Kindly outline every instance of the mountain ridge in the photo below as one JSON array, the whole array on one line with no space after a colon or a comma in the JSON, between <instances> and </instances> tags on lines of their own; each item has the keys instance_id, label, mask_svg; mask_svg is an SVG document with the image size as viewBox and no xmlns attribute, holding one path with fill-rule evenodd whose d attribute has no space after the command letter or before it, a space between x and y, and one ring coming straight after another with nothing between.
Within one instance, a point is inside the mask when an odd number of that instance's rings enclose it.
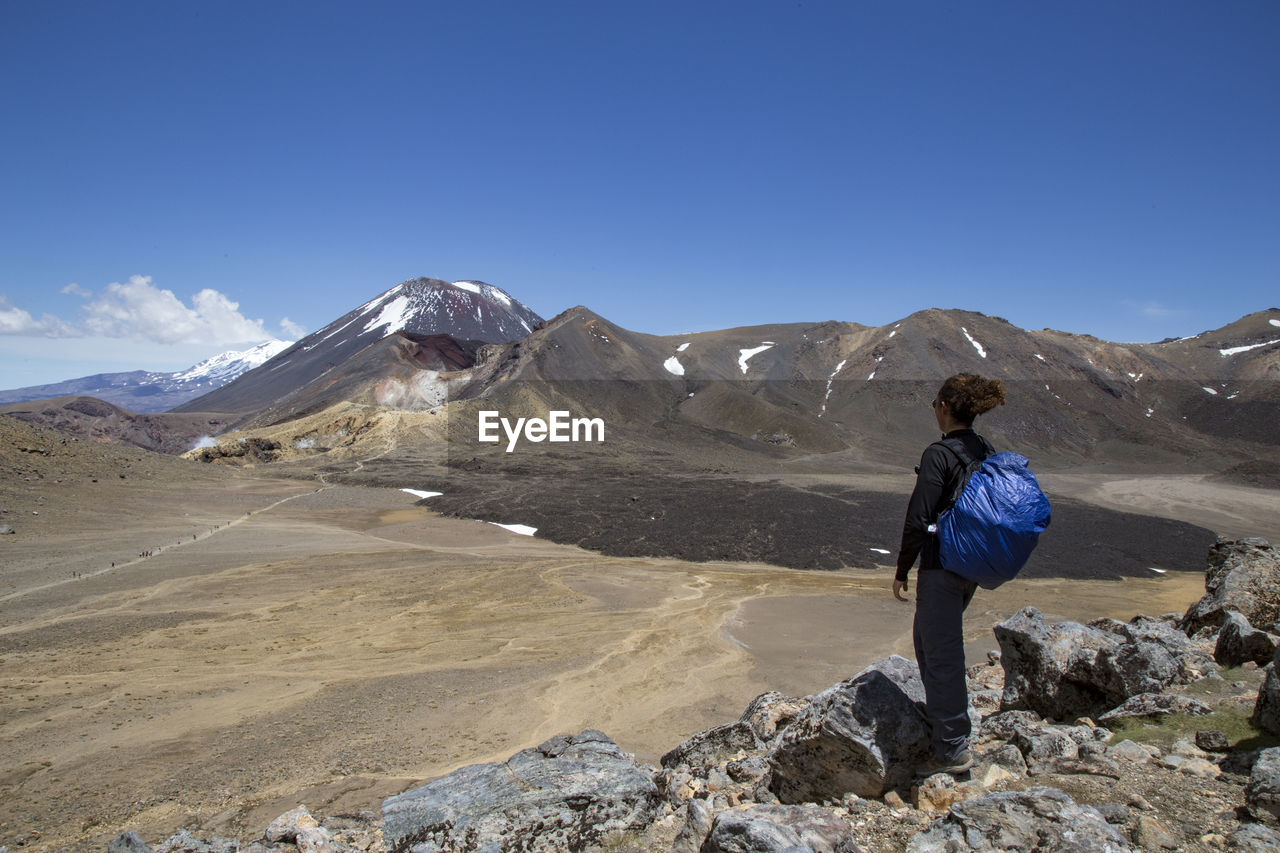
<instances>
[{"instance_id":1,"label":"mountain ridge","mask_svg":"<svg viewBox=\"0 0 1280 853\"><path fill-rule=\"evenodd\" d=\"M93 397L139 414L154 414L164 412L228 383L292 345L292 341L272 340L245 350L229 350L211 357L183 370L172 372L139 370L113 373L101 373L57 382L0 391L0 405L75 396Z\"/></svg>"}]
</instances>

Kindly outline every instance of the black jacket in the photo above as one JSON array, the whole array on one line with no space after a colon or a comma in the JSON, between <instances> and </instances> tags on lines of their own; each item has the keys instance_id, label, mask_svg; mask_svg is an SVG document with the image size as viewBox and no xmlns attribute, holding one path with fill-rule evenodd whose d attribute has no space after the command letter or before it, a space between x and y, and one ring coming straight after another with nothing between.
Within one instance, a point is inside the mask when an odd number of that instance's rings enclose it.
<instances>
[{"instance_id":1,"label":"black jacket","mask_svg":"<svg viewBox=\"0 0 1280 853\"><path fill-rule=\"evenodd\" d=\"M949 507L954 490L964 473L964 466L953 452L935 442L925 449L917 472L917 480L907 508L897 566L896 579L905 582L912 567L919 555L921 571L941 568L938 555L939 547L937 537L928 531L928 527L936 522L940 513ZM995 451L989 442L971 429L965 428L945 434L944 439L959 439L973 459L982 460Z\"/></svg>"}]
</instances>

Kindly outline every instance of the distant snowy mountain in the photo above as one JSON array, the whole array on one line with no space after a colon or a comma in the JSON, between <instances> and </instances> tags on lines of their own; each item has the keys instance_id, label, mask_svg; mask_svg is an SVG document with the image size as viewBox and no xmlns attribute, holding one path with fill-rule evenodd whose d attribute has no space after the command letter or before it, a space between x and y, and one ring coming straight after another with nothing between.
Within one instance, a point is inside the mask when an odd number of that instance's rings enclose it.
<instances>
[{"instance_id":1,"label":"distant snowy mountain","mask_svg":"<svg viewBox=\"0 0 1280 853\"><path fill-rule=\"evenodd\" d=\"M457 340L503 343L525 338L543 319L499 287L476 281L449 282L428 278L416 278L401 283L304 338L256 370L246 374L237 381L178 407L182 412L249 412L264 409L278 402L284 396L307 385L371 345L399 331L423 336L446 335Z\"/></svg>"},{"instance_id":2,"label":"distant snowy mountain","mask_svg":"<svg viewBox=\"0 0 1280 853\"><path fill-rule=\"evenodd\" d=\"M245 350L224 352L185 370L173 373L142 371L100 374L45 385L33 386L0 392L0 405L69 396L86 396L98 398L133 412L142 413L163 412L226 384L292 346L294 342L274 340Z\"/></svg>"},{"instance_id":3,"label":"distant snowy mountain","mask_svg":"<svg viewBox=\"0 0 1280 853\"><path fill-rule=\"evenodd\" d=\"M187 370L173 375L174 380L197 383L214 383L213 388L229 382L244 373L264 363L271 358L292 346L294 342L273 340L244 351L230 351L222 353L204 361Z\"/></svg>"}]
</instances>

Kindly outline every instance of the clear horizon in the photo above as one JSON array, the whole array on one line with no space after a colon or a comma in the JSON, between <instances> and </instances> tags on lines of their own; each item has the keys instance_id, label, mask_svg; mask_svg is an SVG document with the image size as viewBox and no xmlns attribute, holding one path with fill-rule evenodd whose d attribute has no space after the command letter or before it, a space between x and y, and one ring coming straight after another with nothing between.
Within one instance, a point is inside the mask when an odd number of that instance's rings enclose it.
<instances>
[{"instance_id":1,"label":"clear horizon","mask_svg":"<svg viewBox=\"0 0 1280 853\"><path fill-rule=\"evenodd\" d=\"M976 310L1033 330L1048 327L1129 343L1189 336L1275 306L1280 288L1280 115L1274 105L1280 74L1280 8L1271 3L1087 3L1058 8L1003 2L963 7L930 2L903 7L865 3L435 4L66 4L9 4L0 10L0 63L10 84L0 95L11 129L0 146L6 203L0 210L0 389L44 384L107 371L183 369L219 352L313 331L409 277L495 283L547 318L578 303L631 330L663 335L758 324L839 320L878 326L930 307Z\"/></svg>"}]
</instances>

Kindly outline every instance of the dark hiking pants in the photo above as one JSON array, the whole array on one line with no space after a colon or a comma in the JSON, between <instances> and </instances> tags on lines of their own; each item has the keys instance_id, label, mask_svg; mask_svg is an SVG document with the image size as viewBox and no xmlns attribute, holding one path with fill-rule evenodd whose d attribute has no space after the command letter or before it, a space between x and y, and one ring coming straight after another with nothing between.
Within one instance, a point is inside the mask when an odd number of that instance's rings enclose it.
<instances>
[{"instance_id":1,"label":"dark hiking pants","mask_svg":"<svg viewBox=\"0 0 1280 853\"><path fill-rule=\"evenodd\" d=\"M975 592L977 584L949 571L936 569L918 572L913 636L916 654L926 695L926 713L931 727L933 750L940 759L949 760L968 745L971 728L969 717L964 654L963 615Z\"/></svg>"}]
</instances>

